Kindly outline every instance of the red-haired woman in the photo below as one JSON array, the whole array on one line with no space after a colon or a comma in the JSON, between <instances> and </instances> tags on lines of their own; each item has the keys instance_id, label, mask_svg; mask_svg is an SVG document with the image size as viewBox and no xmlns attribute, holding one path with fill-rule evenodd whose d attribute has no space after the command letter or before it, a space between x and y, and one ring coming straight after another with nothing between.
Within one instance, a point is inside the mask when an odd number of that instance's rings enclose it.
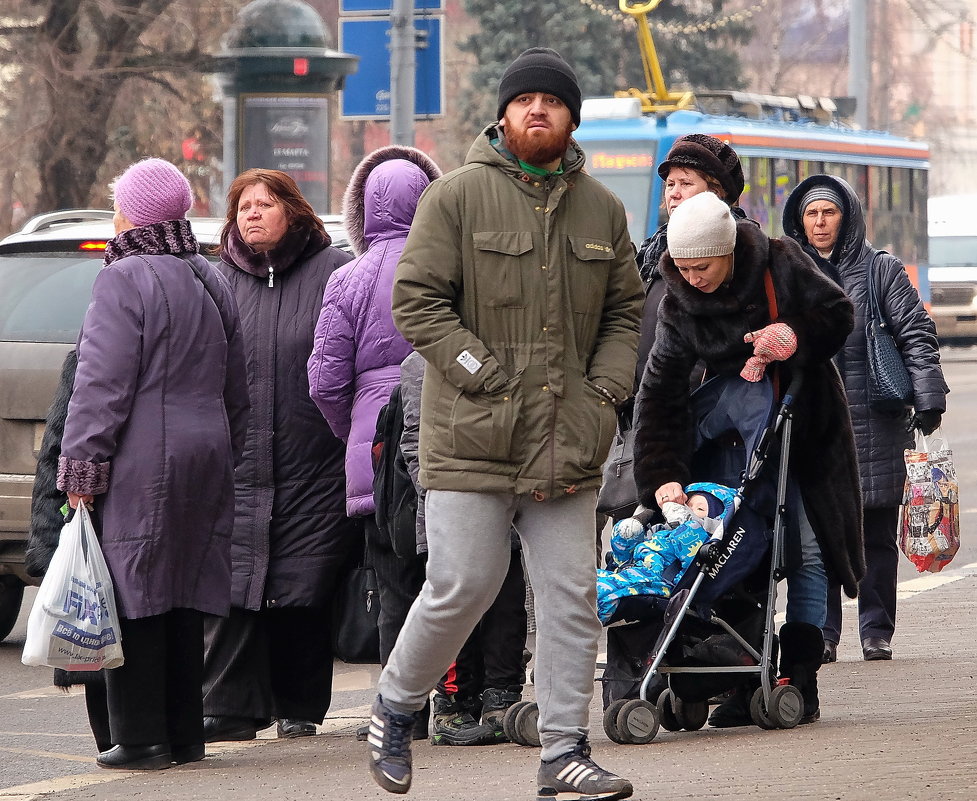
<instances>
[{"instance_id":1,"label":"red-haired woman","mask_svg":"<svg viewBox=\"0 0 977 801\"><path fill-rule=\"evenodd\" d=\"M218 266L233 287L244 330L252 408L244 457L235 474L235 523L232 548L232 605L230 617L208 622L204 690L205 734L209 742L255 738L256 731L277 719L279 738L314 735L330 704L332 676L330 608L336 581L358 540L356 527L345 516L344 444L334 436L310 397L305 365L313 346L313 334L327 278L351 257L332 246L329 235L291 177L277 170L251 169L238 176L230 186Z\"/></svg>"}]
</instances>

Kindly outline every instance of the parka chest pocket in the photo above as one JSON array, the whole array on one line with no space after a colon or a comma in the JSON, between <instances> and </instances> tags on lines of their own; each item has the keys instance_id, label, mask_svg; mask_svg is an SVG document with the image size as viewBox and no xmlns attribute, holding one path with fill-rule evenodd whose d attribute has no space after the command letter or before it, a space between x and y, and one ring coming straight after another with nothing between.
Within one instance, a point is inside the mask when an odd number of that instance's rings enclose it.
<instances>
[{"instance_id":1,"label":"parka chest pocket","mask_svg":"<svg viewBox=\"0 0 977 801\"><path fill-rule=\"evenodd\" d=\"M597 314L602 311L611 262L615 257L614 248L609 241L590 237L568 236L570 256L567 260L571 286L571 303L574 313Z\"/></svg>"},{"instance_id":2,"label":"parka chest pocket","mask_svg":"<svg viewBox=\"0 0 977 801\"><path fill-rule=\"evenodd\" d=\"M476 280L479 302L489 307L525 307L526 295L524 290L523 273L529 266L527 259L521 258L533 250L532 232L476 232L472 238L475 252Z\"/></svg>"}]
</instances>

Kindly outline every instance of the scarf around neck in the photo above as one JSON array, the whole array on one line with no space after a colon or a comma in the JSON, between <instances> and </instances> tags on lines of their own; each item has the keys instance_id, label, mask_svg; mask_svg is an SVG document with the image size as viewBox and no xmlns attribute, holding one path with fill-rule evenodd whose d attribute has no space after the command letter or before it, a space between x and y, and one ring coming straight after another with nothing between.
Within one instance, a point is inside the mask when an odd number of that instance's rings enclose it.
<instances>
[{"instance_id":1,"label":"scarf around neck","mask_svg":"<svg viewBox=\"0 0 977 801\"><path fill-rule=\"evenodd\" d=\"M330 236L312 228L289 229L279 243L269 251L256 252L242 238L236 224L231 223L222 244L220 255L221 259L233 266L256 277L272 281L275 274L281 274L296 264L306 260L331 244Z\"/></svg>"},{"instance_id":2,"label":"scarf around neck","mask_svg":"<svg viewBox=\"0 0 977 801\"><path fill-rule=\"evenodd\" d=\"M104 264L108 265L120 259L133 255L174 255L181 256L199 252L199 245L193 233L189 220L184 218L131 228L120 233L106 243L104 258Z\"/></svg>"}]
</instances>

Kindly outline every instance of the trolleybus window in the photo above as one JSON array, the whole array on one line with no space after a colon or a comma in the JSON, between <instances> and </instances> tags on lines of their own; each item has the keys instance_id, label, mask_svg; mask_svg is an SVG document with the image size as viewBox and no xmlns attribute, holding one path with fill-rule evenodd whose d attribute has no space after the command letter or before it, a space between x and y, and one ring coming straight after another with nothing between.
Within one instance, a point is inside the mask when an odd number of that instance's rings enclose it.
<instances>
[{"instance_id":1,"label":"trolleybus window","mask_svg":"<svg viewBox=\"0 0 977 801\"><path fill-rule=\"evenodd\" d=\"M656 163L654 145L649 147L642 143L628 144L594 141L586 144L588 172L608 187L623 203L626 210L630 235L636 246L643 241L649 228L650 197L653 183L652 178Z\"/></svg>"}]
</instances>

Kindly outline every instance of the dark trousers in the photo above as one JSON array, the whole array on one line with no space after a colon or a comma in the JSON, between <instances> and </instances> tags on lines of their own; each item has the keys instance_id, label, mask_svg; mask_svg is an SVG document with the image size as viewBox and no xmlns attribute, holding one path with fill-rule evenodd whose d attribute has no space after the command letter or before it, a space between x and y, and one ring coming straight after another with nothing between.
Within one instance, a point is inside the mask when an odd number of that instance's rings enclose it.
<instances>
[{"instance_id":1,"label":"dark trousers","mask_svg":"<svg viewBox=\"0 0 977 801\"><path fill-rule=\"evenodd\" d=\"M174 747L202 744L204 740L202 716L201 682L203 673L203 614L195 610L175 609L160 615L135 619L122 618L120 628L125 660L121 667L105 671L105 685L111 740L113 744L135 746L168 743Z\"/></svg>"},{"instance_id":2,"label":"dark trousers","mask_svg":"<svg viewBox=\"0 0 977 801\"><path fill-rule=\"evenodd\" d=\"M387 535L378 529L373 515L363 517L366 542L366 563L375 570L380 598L380 609L378 622L380 646L380 664L385 665L410 609L422 586L425 575L425 558L421 556L406 558L397 556Z\"/></svg>"},{"instance_id":3,"label":"dark trousers","mask_svg":"<svg viewBox=\"0 0 977 801\"><path fill-rule=\"evenodd\" d=\"M102 752L112 748L112 742L107 701L106 687L103 673L104 674L110 671L99 671L99 678L85 683L85 693L86 709L91 729L95 739L97 751Z\"/></svg>"},{"instance_id":4,"label":"dark trousers","mask_svg":"<svg viewBox=\"0 0 977 801\"><path fill-rule=\"evenodd\" d=\"M525 576L519 551L514 550L505 579L494 602L483 616L462 648L453 664L437 686L437 692L444 695L455 695L465 703L477 699L484 689L493 688L521 693L525 678L525 667L523 661L527 632L526 589Z\"/></svg>"},{"instance_id":5,"label":"dark trousers","mask_svg":"<svg viewBox=\"0 0 977 801\"><path fill-rule=\"evenodd\" d=\"M899 557L897 530L899 515L898 506L879 509L865 509L863 518L866 572L858 587L858 606L860 638L880 637L890 641L895 630L897 573ZM842 625L842 599L839 585L833 584L829 586L827 619L824 629L825 641L836 643L840 641Z\"/></svg>"},{"instance_id":6,"label":"dark trousers","mask_svg":"<svg viewBox=\"0 0 977 801\"><path fill-rule=\"evenodd\" d=\"M258 726L266 725L274 719L299 719L321 724L331 702L333 667L331 621L328 609L315 607L264 608L256 612L234 607L227 618L208 617L205 626L207 646L204 667L203 694L203 714L210 716L228 716L254 719Z\"/></svg>"}]
</instances>

